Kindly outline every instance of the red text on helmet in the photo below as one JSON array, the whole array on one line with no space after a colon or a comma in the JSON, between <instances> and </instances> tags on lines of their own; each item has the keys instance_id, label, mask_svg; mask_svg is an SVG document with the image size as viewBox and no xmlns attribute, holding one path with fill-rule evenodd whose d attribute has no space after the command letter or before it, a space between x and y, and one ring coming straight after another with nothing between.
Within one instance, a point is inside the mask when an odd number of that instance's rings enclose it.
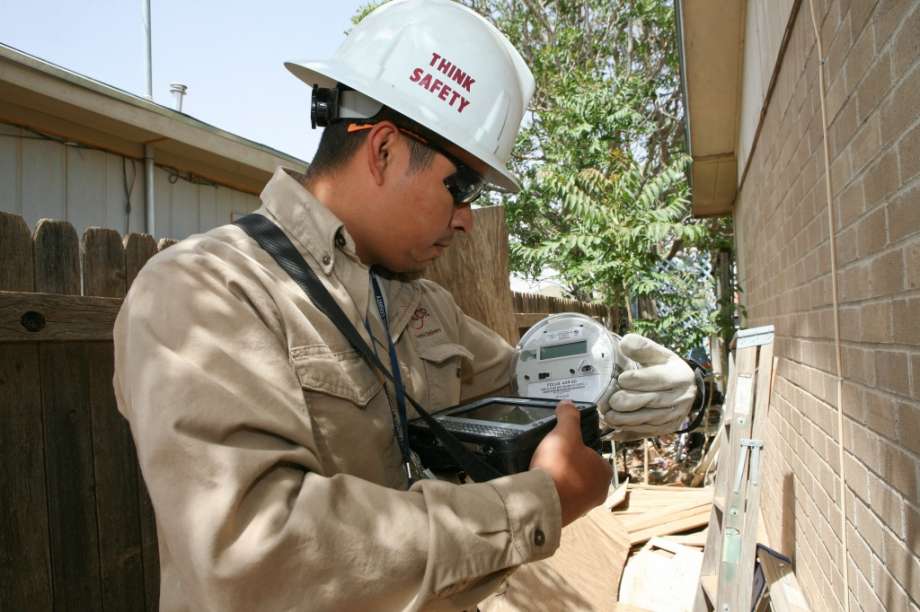
<instances>
[{"instance_id":1,"label":"red text on helmet","mask_svg":"<svg viewBox=\"0 0 920 612\"><path fill-rule=\"evenodd\" d=\"M437 53L432 53L432 58L429 64L432 68L437 65L437 70L447 75L452 80L456 82L469 92L471 92L471 88L475 80L472 76L465 72Z\"/></svg>"},{"instance_id":2,"label":"red text on helmet","mask_svg":"<svg viewBox=\"0 0 920 612\"><path fill-rule=\"evenodd\" d=\"M451 107L456 107L458 113L462 113L463 111L471 102L462 95L447 85L448 84L429 73L423 68L419 67L414 69L409 77L410 81L416 83L446 103ZM476 80L464 75L471 84Z\"/></svg>"}]
</instances>

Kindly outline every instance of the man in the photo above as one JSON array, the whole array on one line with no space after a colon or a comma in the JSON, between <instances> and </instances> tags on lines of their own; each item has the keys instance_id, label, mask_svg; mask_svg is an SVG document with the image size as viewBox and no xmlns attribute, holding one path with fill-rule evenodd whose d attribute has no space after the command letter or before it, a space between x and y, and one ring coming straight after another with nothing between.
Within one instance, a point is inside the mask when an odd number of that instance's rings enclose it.
<instances>
[{"instance_id":1,"label":"man","mask_svg":"<svg viewBox=\"0 0 920 612\"><path fill-rule=\"evenodd\" d=\"M562 527L605 499L611 469L582 443L576 410L565 403L557 409L558 425L537 449L529 472L464 486L432 479L411 483L406 469L405 432L395 409L402 394L365 363L339 331L265 250L232 224L185 240L150 261L135 281L115 324L116 398L133 431L140 463L156 512L161 562L161 610L328 610L474 609L514 567L553 554ZM282 229L349 318L387 364L391 347L399 365L391 369L410 395L432 410L504 388L510 380L511 348L495 334L461 312L445 290L426 280L407 280L447 249L455 233L472 230L470 204L486 182L508 189L517 187L506 164L534 79L515 50L484 19L448 0L405 0L386 5L357 25L332 61L287 65L296 74L314 86L314 119L329 126L306 177L279 169L263 192L261 213ZM427 315L423 331L408 324L422 309ZM625 407L634 415L642 402Z\"/></svg>"}]
</instances>

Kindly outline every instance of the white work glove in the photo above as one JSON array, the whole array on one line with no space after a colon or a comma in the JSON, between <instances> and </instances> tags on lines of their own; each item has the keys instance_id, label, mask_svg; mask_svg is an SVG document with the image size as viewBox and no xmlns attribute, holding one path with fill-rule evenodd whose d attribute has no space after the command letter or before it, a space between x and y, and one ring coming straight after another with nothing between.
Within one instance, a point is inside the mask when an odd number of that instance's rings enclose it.
<instances>
[{"instance_id":1,"label":"white work glove","mask_svg":"<svg viewBox=\"0 0 920 612\"><path fill-rule=\"evenodd\" d=\"M617 379L617 390L604 401L599 402L599 408L607 425L617 430L616 438L623 440L634 439L676 432L692 407L697 390L694 372L687 363L670 350L648 339L636 334L627 334L621 341L619 347L624 356L637 363L640 367L622 372Z\"/></svg>"}]
</instances>

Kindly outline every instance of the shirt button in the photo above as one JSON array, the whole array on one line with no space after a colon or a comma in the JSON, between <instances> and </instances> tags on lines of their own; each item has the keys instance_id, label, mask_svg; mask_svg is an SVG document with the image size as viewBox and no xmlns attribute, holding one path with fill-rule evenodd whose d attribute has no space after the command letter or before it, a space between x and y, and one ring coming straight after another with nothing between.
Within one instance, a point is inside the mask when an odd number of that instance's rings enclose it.
<instances>
[{"instance_id":1,"label":"shirt button","mask_svg":"<svg viewBox=\"0 0 920 612\"><path fill-rule=\"evenodd\" d=\"M331 261L331 257L327 254L322 257L322 264L324 265L328 265Z\"/></svg>"},{"instance_id":2,"label":"shirt button","mask_svg":"<svg viewBox=\"0 0 920 612\"><path fill-rule=\"evenodd\" d=\"M335 238L335 243L339 248L343 248L346 244L346 240L344 236L342 235L341 231L340 231L336 233Z\"/></svg>"},{"instance_id":3,"label":"shirt button","mask_svg":"<svg viewBox=\"0 0 920 612\"><path fill-rule=\"evenodd\" d=\"M540 546L544 545L545 541L545 534L541 529L537 528L534 533L533 539L536 546Z\"/></svg>"}]
</instances>

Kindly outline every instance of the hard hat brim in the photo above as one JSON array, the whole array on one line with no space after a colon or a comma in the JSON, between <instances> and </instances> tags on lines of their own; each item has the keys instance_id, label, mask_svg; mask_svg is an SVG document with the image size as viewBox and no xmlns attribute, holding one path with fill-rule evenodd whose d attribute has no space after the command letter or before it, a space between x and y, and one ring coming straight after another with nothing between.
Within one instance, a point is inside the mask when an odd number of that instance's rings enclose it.
<instances>
[{"instance_id":1,"label":"hard hat brim","mask_svg":"<svg viewBox=\"0 0 920 612\"><path fill-rule=\"evenodd\" d=\"M365 94L369 91L379 92L380 88L368 82L367 78L334 61L290 61L283 64L293 75L308 85L330 88L340 83ZM505 192L514 193L520 191L520 184L500 159L493 152L459 144L450 139L445 138L486 165L486 170L482 177L490 184ZM401 108L399 97L395 91L391 97L384 92L370 96L379 102L403 114L436 133L440 133L439 126L430 124L423 119L414 116L410 110Z\"/></svg>"}]
</instances>

